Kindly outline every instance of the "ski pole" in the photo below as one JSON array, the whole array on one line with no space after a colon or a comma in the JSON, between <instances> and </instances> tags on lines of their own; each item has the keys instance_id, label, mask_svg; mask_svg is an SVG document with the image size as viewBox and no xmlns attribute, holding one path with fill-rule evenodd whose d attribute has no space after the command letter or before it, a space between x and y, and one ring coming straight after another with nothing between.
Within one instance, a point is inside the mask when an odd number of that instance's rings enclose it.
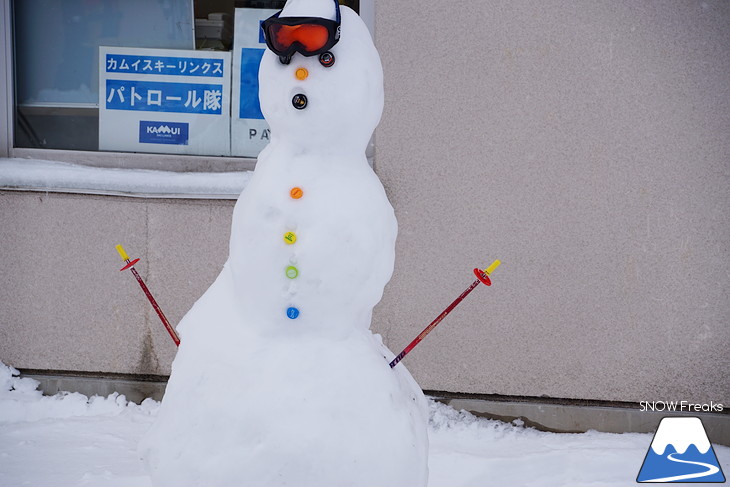
<instances>
[{"instance_id":1,"label":"ski pole","mask_svg":"<svg viewBox=\"0 0 730 487\"><path fill-rule=\"evenodd\" d=\"M176 346L180 346L180 340L178 335L167 319L146 285L134 266L140 260L139 258L131 260L121 245L116 245L116 248L122 259L126 264L120 271L130 269L154 309L157 313L160 319L170 335Z\"/></svg>"},{"instance_id":2,"label":"ski pole","mask_svg":"<svg viewBox=\"0 0 730 487\"><path fill-rule=\"evenodd\" d=\"M467 295L481 283L491 287L491 281L488 276L502 263L496 259L487 269L483 270L476 268L473 271L477 279L433 321L399 354L389 364L392 369L441 322Z\"/></svg>"}]
</instances>

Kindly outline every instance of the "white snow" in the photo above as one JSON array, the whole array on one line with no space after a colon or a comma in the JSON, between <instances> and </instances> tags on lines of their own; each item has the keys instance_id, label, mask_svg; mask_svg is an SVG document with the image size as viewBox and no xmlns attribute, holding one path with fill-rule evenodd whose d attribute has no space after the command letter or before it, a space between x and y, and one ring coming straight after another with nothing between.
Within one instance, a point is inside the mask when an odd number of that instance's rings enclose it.
<instances>
[{"instance_id":1,"label":"white snow","mask_svg":"<svg viewBox=\"0 0 730 487\"><path fill-rule=\"evenodd\" d=\"M0 188L40 191L73 192L92 194L102 194L157 197L191 197L228 199L237 197L251 177L251 171L209 173L201 172L179 172L137 169L103 168L61 162L14 158L0 158Z\"/></svg>"},{"instance_id":2,"label":"white snow","mask_svg":"<svg viewBox=\"0 0 730 487\"><path fill-rule=\"evenodd\" d=\"M136 451L138 441L150 427L160 404L149 399L139 405L129 403L121 396L113 394L106 398L63 393L50 397L42 396L32 379L14 377L15 370L0 363L0 485L11 487L151 487L151 482ZM652 434L612 434L593 432L581 434L563 434L547 433L505 423L477 418L466 412L458 412L445 405L431 401L428 433L431 445L429 459L430 476L429 487L533 486L538 487L630 487L636 485L635 479L652 440ZM725 472L730 471L730 448L714 444L714 450Z\"/></svg>"}]
</instances>

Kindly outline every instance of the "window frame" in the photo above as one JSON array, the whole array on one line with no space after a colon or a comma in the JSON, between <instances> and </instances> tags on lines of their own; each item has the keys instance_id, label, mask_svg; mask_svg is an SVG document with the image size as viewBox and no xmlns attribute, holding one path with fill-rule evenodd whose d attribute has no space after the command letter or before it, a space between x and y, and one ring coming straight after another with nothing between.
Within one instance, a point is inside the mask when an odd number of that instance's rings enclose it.
<instances>
[{"instance_id":1,"label":"window frame","mask_svg":"<svg viewBox=\"0 0 730 487\"><path fill-rule=\"evenodd\" d=\"M13 143L13 126L12 107L14 102L13 83L13 72L12 39L13 33L12 29L10 0L0 0L0 114L0 118L4 123L5 128L0 130L0 157L11 157L11 150Z\"/></svg>"}]
</instances>

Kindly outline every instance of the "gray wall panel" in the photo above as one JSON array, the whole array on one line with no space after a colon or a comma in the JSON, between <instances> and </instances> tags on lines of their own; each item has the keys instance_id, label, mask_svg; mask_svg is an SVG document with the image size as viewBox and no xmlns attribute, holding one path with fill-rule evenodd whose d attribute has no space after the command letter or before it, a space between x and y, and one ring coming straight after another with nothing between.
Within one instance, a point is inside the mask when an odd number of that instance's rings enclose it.
<instances>
[{"instance_id":1,"label":"gray wall panel","mask_svg":"<svg viewBox=\"0 0 730 487\"><path fill-rule=\"evenodd\" d=\"M730 387L726 372L730 364L730 253L730 6L728 2L520 1L474 2L456 7L450 2L424 2L417 17L406 2L377 2L376 39L385 66L386 111L377 133L377 169L393 202L400 225L396 273L374 318L392 349L402 348L471 282L470 269L500 257L505 264L496 272L492 289L478 289L405 361L423 387L451 391L632 401L660 398L729 402Z\"/></svg>"}]
</instances>

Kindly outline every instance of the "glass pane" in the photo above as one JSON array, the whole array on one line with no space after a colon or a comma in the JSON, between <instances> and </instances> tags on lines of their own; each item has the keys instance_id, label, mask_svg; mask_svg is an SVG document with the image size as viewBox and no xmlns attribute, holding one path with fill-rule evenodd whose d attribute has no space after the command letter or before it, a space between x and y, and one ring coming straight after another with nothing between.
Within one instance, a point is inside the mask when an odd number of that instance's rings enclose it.
<instances>
[{"instance_id":1,"label":"glass pane","mask_svg":"<svg viewBox=\"0 0 730 487\"><path fill-rule=\"evenodd\" d=\"M13 3L14 28L16 107L15 146L59 149L96 150L98 146L98 49L99 45L192 49L195 45L193 26L193 0L18 0Z\"/></svg>"}]
</instances>

